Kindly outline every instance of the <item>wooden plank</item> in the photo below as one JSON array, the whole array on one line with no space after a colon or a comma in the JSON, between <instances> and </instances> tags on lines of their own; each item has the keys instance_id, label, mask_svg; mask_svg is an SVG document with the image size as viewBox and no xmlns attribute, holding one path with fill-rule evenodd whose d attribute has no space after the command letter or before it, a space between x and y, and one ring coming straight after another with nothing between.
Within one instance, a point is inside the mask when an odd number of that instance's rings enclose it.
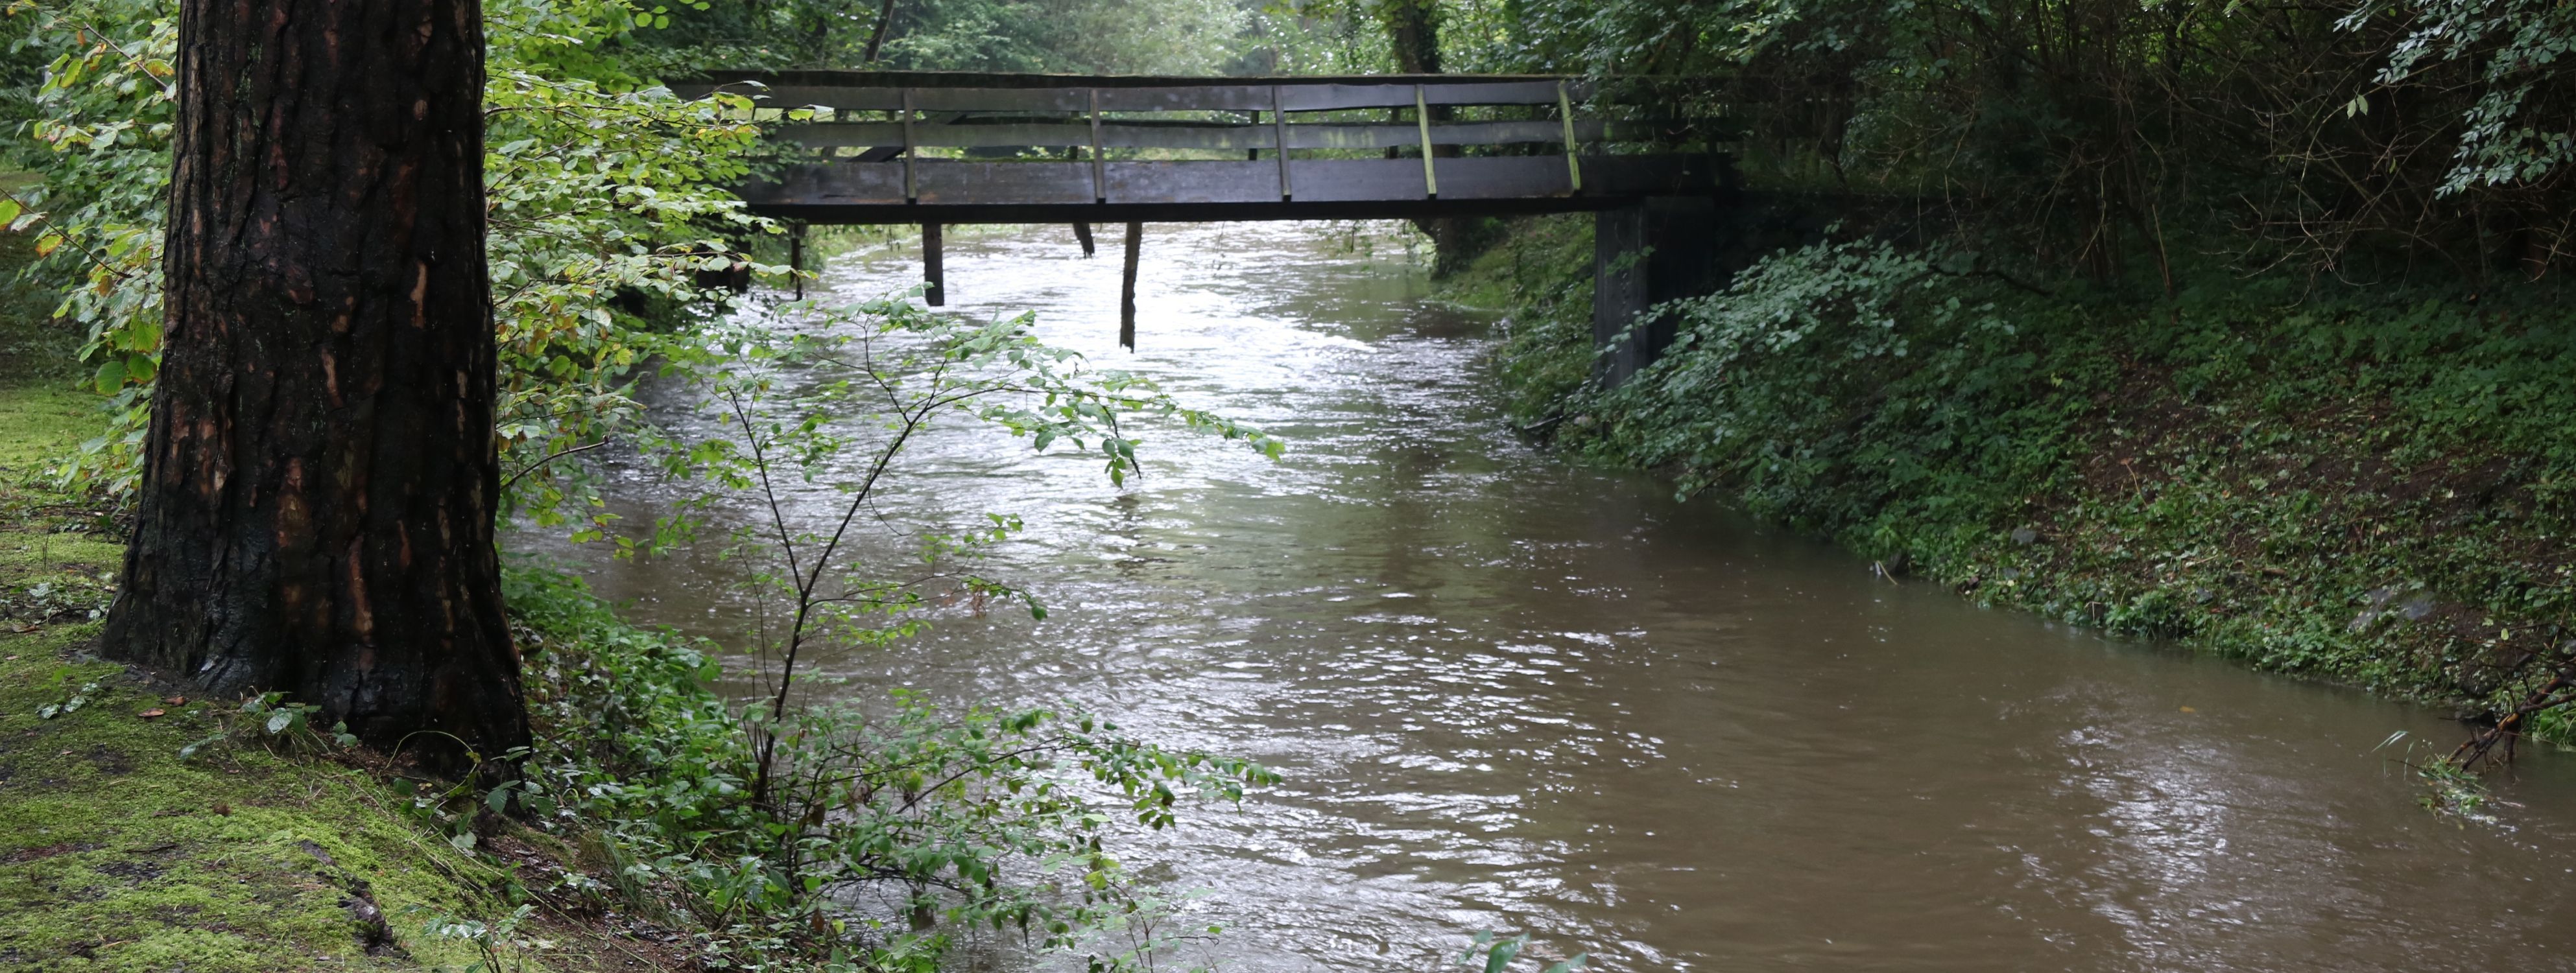
<instances>
[{"instance_id":1,"label":"wooden plank","mask_svg":"<svg viewBox=\"0 0 2576 973\"><path fill-rule=\"evenodd\" d=\"M900 144L903 150L903 157L906 198L908 202L918 198L918 192L915 174L917 152L914 129L913 90L906 88L899 92L901 121Z\"/></svg>"},{"instance_id":2,"label":"wooden plank","mask_svg":"<svg viewBox=\"0 0 2576 973\"><path fill-rule=\"evenodd\" d=\"M1272 105L1272 117L1278 174L1279 197L1284 200L1293 199L1293 185L1290 169L1290 152L1286 150L1292 143L1286 127L1286 112L1280 108L1281 103L1280 88L1275 85L1271 87Z\"/></svg>"},{"instance_id":3,"label":"wooden plank","mask_svg":"<svg viewBox=\"0 0 2576 973\"><path fill-rule=\"evenodd\" d=\"M1107 203L1236 203L1275 202L1278 198L1273 166L1249 161L1223 160L1219 161L1148 161L1111 163L1107 168Z\"/></svg>"},{"instance_id":4,"label":"wooden plank","mask_svg":"<svg viewBox=\"0 0 2576 973\"><path fill-rule=\"evenodd\" d=\"M906 203L900 166L877 163L840 163L789 167L771 179L750 181L735 191L749 202L832 207L901 207ZM898 219L884 222L908 223L914 220Z\"/></svg>"},{"instance_id":5,"label":"wooden plank","mask_svg":"<svg viewBox=\"0 0 2576 973\"><path fill-rule=\"evenodd\" d=\"M1435 166L1435 155L1431 132L1431 123L1423 86L1417 85L1414 90L1415 115L1420 141L1420 153L1426 196L1433 197L1439 196L1439 188Z\"/></svg>"},{"instance_id":6,"label":"wooden plank","mask_svg":"<svg viewBox=\"0 0 2576 973\"><path fill-rule=\"evenodd\" d=\"M1571 191L1580 192L1582 185L1579 161L1578 129L1574 120L1572 105L1565 86L1559 85L1560 119L1563 125L1563 149L1567 164Z\"/></svg>"},{"instance_id":7,"label":"wooden plank","mask_svg":"<svg viewBox=\"0 0 2576 973\"><path fill-rule=\"evenodd\" d=\"M1168 88L1101 89L1102 109L1115 112L1147 112L1264 110L1270 101L1267 87L1247 85L1212 85ZM1085 90L971 89L915 88L915 108L925 111L1080 111L1088 104ZM1338 85L1282 88L1282 111L1297 112L1352 110L1411 106L1415 100L1409 85ZM816 107L840 110L898 110L902 89L777 86L754 96L766 108ZM1554 104L1556 99L1553 83L1510 83L1430 87L1424 96L1429 104L1458 106Z\"/></svg>"},{"instance_id":8,"label":"wooden plank","mask_svg":"<svg viewBox=\"0 0 2576 973\"><path fill-rule=\"evenodd\" d=\"M1283 132L1291 149L1376 150L1422 144L1419 125L1284 123L1249 125L1168 122L1160 124L1104 121L1097 126L1098 146L1221 151L1277 149ZM1427 136L1433 145L1555 144L1567 140L1606 142L1646 140L1659 133L1654 123L1589 120L1565 124L1556 120L1432 123ZM1090 123L962 122L948 125L919 124L911 127L916 146L964 148L1011 147L1075 147L1095 144ZM821 122L787 125L776 129L773 137L813 148L900 145L904 127L894 122Z\"/></svg>"},{"instance_id":9,"label":"wooden plank","mask_svg":"<svg viewBox=\"0 0 2576 973\"><path fill-rule=\"evenodd\" d=\"M1289 163L1295 199L1282 201L1273 160L1114 162L1103 165L1107 202L1095 202L1086 162L968 162L923 159L918 166L920 201L906 206L899 166L880 163L829 163L791 167L771 180L746 184L737 191L756 211L821 223L1109 222L1133 218L1160 221L1237 219L1358 218L1603 209L1642 197L1706 195L1719 189L1719 168L1712 156L1583 156L1584 192L1570 193L1564 159L1552 154L1541 156L1445 158L1439 162L1440 195L1427 197L1417 159L1297 159Z\"/></svg>"},{"instance_id":10,"label":"wooden plank","mask_svg":"<svg viewBox=\"0 0 2576 973\"><path fill-rule=\"evenodd\" d=\"M988 92L1037 91L1050 100L1092 89L1148 91L1182 89L1239 88L1263 92L1276 85L1292 103L1288 110L1329 110L1335 107L1395 107L1409 102L1412 85L1420 84L1432 89L1436 104L1543 104L1553 102L1555 84L1570 84L1577 98L1589 98L1596 85L1590 78L1553 75L1480 75L1466 74L1237 77L1039 74L1021 73L815 70L719 70L673 81L667 87L682 98L699 99L719 89L751 96L769 107L834 106L834 100L875 101L875 105L853 104L846 107L892 108L893 92L904 87ZM1079 104L1030 99L1012 99L1016 104L1063 104L1062 110L1078 110ZM1165 96L1149 93L1138 97L1150 103ZM1377 99L1367 104L1348 104L1353 99ZM1708 79L1671 79L1705 84Z\"/></svg>"},{"instance_id":11,"label":"wooden plank","mask_svg":"<svg viewBox=\"0 0 2576 973\"><path fill-rule=\"evenodd\" d=\"M1089 204L1097 201L1091 179L1092 163L1037 162L1009 163L955 162L926 160L920 163L919 198L922 204L971 204L996 200L1042 204ZM1109 185L1114 186L1118 164L1111 164Z\"/></svg>"},{"instance_id":12,"label":"wooden plank","mask_svg":"<svg viewBox=\"0 0 2576 973\"><path fill-rule=\"evenodd\" d=\"M786 202L752 204L749 211L768 216L804 220L819 225L901 225L932 218L947 224L1057 224L1083 217L1104 222L1140 221L1170 223L1311 220L1377 220L1593 212L1626 198L1561 196L1458 201L1444 196L1438 199L1382 200L1319 202L1270 200L1258 203L1198 204L1129 204L1029 205L1007 203L971 206L918 204L905 212L870 206L808 205Z\"/></svg>"},{"instance_id":13,"label":"wooden plank","mask_svg":"<svg viewBox=\"0 0 2576 973\"><path fill-rule=\"evenodd\" d=\"M1542 105L1555 103L1557 79L1538 81L1470 81L1308 85L1282 88L1283 109L1292 112L1412 107L1416 102L1416 90L1419 86L1423 101L1430 105L1463 106L1490 105Z\"/></svg>"},{"instance_id":14,"label":"wooden plank","mask_svg":"<svg viewBox=\"0 0 2576 973\"><path fill-rule=\"evenodd\" d=\"M1090 132L1092 191L1095 202L1105 201L1107 191L1104 171L1105 155L1103 148L1102 118L1099 103L1098 91L1094 89L1087 93L1089 108L1089 128Z\"/></svg>"},{"instance_id":15,"label":"wooden plank","mask_svg":"<svg viewBox=\"0 0 2576 973\"><path fill-rule=\"evenodd\" d=\"M759 83L771 86L856 87L1041 88L1079 88L1166 87L1227 83L1285 87L1358 84L1445 85L1509 82L1588 82L1583 76L1535 74L1392 74L1237 76L1139 75L1094 75L1018 72L928 71L827 69L733 70L718 69L675 79L668 86L683 97L700 97L717 84ZM1709 81L1713 79L1667 76L1663 80ZM1618 81L1637 81L1639 76L1613 76Z\"/></svg>"}]
</instances>

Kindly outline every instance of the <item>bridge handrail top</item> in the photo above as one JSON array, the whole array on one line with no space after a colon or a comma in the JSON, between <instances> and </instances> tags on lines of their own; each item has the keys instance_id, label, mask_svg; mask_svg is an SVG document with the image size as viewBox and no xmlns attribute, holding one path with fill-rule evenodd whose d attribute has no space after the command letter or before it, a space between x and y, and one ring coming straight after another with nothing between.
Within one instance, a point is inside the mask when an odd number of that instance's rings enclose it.
<instances>
[{"instance_id":1,"label":"bridge handrail top","mask_svg":"<svg viewBox=\"0 0 2576 973\"><path fill-rule=\"evenodd\" d=\"M727 70L719 69L672 77L672 85L701 88L752 81L775 86L885 88L1151 88L1238 86L1389 85L1448 85L1541 82L1589 83L1646 81L1681 82L1717 80L1712 76L1668 75L1413 74L1221 76L1201 75L1088 75L1055 73L823 69Z\"/></svg>"}]
</instances>

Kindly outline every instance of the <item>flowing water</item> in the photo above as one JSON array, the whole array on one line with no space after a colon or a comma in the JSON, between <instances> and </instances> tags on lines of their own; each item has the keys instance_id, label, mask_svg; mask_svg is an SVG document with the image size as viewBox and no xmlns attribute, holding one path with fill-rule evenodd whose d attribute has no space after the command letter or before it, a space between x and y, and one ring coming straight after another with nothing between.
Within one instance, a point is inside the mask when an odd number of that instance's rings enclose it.
<instances>
[{"instance_id":1,"label":"flowing water","mask_svg":"<svg viewBox=\"0 0 2576 973\"><path fill-rule=\"evenodd\" d=\"M1208 889L1189 916L1228 927L1210 954L1243 971L1442 969L1476 929L1531 931L1544 952L1588 950L1605 970L2564 970L2576 955L2576 776L2566 758L2540 754L2502 784L2493 824L2434 816L2384 740L2400 730L2446 744L2458 731L2427 712L1974 606L1929 584L1890 584L1838 550L1671 496L1655 479L1573 468L1514 439L1480 363L1491 342L1487 320L1430 301L1421 264L1380 228L1278 224L1147 228L1137 352L1118 350L1115 227L1099 260L1081 260L1067 228L1041 227L951 238L950 309L980 316L1035 311L1049 339L1156 378L1182 399L1286 436L1292 451L1276 465L1233 445L1166 431L1147 437L1144 479L1113 488L1091 458L1032 454L1023 442L961 425L923 439L871 516L880 534L1015 512L1030 526L984 569L1034 590L1053 613L943 611L927 638L825 666L854 695L906 684L951 701L1080 702L1153 739L1258 758L1287 776L1236 813L1210 809L1129 849L1175 886ZM595 584L648 618L724 636L741 624L719 561L697 556L644 564L594 563ZM836 261L827 284L845 297L882 294L916 275L913 252L879 250ZM662 496L639 478L619 487L619 505L641 518Z\"/></svg>"}]
</instances>

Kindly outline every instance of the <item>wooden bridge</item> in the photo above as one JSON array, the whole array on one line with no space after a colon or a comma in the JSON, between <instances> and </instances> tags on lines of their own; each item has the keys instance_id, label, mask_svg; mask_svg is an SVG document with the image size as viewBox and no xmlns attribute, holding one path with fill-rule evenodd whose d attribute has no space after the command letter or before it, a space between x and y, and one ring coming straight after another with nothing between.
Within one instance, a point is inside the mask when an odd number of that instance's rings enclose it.
<instances>
[{"instance_id":1,"label":"wooden bridge","mask_svg":"<svg viewBox=\"0 0 2576 973\"><path fill-rule=\"evenodd\" d=\"M1132 346L1132 284L1140 223L1251 220L1429 218L1589 211L1597 214L1595 332L1606 348L1602 378L1614 382L1642 366L1667 335L1629 326L1650 304L1700 290L1717 202L1731 189L1728 166L1709 135L1679 121L1634 117L1587 79L1549 76L1426 75L1210 78L833 71L715 72L673 88L688 98L725 90L784 113L774 135L784 149L780 166L736 189L753 211L803 224L916 224L922 226L929 303L944 300L940 226L967 223L1072 223L1088 251L1091 223L1128 223L1128 307L1122 339Z\"/></svg>"}]
</instances>

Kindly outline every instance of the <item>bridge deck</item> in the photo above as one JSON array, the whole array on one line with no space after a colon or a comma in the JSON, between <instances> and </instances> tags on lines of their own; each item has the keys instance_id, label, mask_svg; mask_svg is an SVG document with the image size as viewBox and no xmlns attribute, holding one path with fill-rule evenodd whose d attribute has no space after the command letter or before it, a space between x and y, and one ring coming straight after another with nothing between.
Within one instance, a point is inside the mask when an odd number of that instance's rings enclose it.
<instances>
[{"instance_id":1,"label":"bridge deck","mask_svg":"<svg viewBox=\"0 0 2576 973\"><path fill-rule=\"evenodd\" d=\"M1589 156L1581 158L1583 188L1575 190L1561 156L1434 158L1437 195L1431 194L1419 159L1290 159L1285 180L1292 192L1282 193L1282 169L1275 161L1130 161L1105 163L1097 174L1089 163L923 161L915 164L909 199L902 165L891 163L824 163L792 167L781 178L738 187L754 212L820 224L1152 222L1436 217L1600 210L1632 205L1643 196L1709 196L1719 189L1717 160L1707 156Z\"/></svg>"}]
</instances>

